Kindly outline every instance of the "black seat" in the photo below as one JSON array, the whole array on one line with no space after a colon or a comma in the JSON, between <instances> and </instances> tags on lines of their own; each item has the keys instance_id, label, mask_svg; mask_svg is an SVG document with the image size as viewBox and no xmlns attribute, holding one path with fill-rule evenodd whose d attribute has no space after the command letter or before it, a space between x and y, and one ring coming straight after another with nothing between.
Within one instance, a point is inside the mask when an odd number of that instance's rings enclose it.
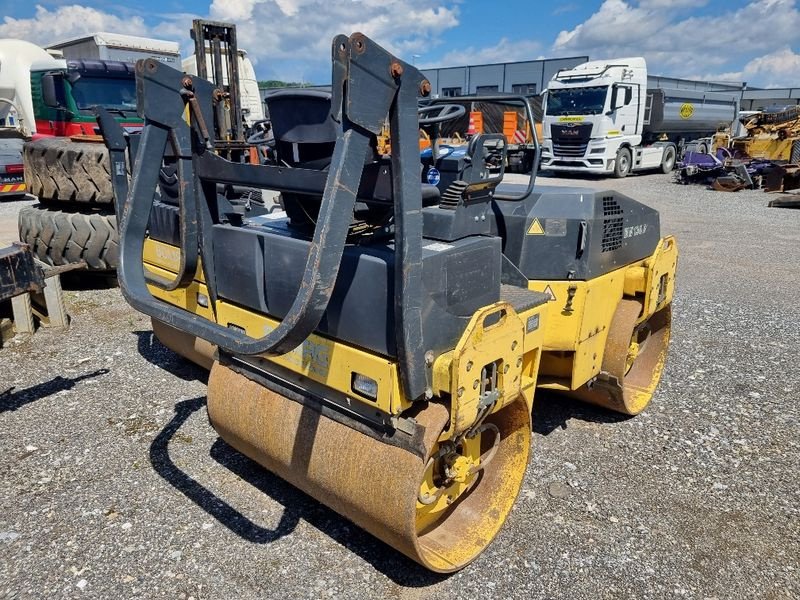
<instances>
[{"instance_id":1,"label":"black seat","mask_svg":"<svg viewBox=\"0 0 800 600\"><path fill-rule=\"evenodd\" d=\"M330 116L331 93L312 90L284 90L268 95L265 100L276 145L275 150L279 162L298 167L317 169L328 168L332 156L337 135L337 125Z\"/></svg>"},{"instance_id":2,"label":"black seat","mask_svg":"<svg viewBox=\"0 0 800 600\"><path fill-rule=\"evenodd\" d=\"M283 90L266 96L265 101L275 141L275 153L278 163L294 167L318 170L325 170L330 166L338 131L338 124L331 118L331 93L314 90ZM376 152L366 157L366 178L376 190L382 190L381 194L374 196L369 192L359 196L360 203L357 208L371 202L381 204L391 199L391 181L380 181L388 171L379 167L386 162L380 159ZM291 222L296 225L307 226L315 221L319 198L288 193L283 193L283 204ZM439 203L440 193L438 187L422 183L422 206L432 206ZM366 188L372 189L369 183Z\"/></svg>"}]
</instances>

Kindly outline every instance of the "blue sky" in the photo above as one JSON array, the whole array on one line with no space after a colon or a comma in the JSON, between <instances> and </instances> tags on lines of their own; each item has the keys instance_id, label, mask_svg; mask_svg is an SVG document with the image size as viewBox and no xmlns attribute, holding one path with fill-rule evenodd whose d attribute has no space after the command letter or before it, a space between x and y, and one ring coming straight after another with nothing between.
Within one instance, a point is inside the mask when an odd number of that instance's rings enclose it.
<instances>
[{"instance_id":1,"label":"blue sky","mask_svg":"<svg viewBox=\"0 0 800 600\"><path fill-rule=\"evenodd\" d=\"M420 66L445 66L561 56L589 55L592 59L640 55L647 57L651 73L705 79L744 81L759 87L800 87L800 9L796 0L612 0L548 2L517 0L491 3L477 0L214 0L202 2L139 0L135 3L89 1L44 0L31 4L0 0L0 37L17 37L43 44L98 30L151 36L180 42L185 54L192 52L188 32L193 16L237 22L241 47L249 51L259 77L320 83L330 81L329 44L333 34L362 31L403 58Z\"/></svg>"}]
</instances>

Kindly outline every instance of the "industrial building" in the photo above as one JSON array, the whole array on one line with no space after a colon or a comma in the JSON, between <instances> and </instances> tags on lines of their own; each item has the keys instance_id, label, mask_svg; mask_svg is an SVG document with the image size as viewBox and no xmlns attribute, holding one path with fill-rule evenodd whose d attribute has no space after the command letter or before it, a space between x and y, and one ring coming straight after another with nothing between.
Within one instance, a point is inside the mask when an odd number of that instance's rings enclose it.
<instances>
[{"instance_id":1,"label":"industrial building","mask_svg":"<svg viewBox=\"0 0 800 600\"><path fill-rule=\"evenodd\" d=\"M741 110L762 110L790 105L800 105L800 88L794 87L792 88L750 89L743 91L740 107Z\"/></svg>"},{"instance_id":2,"label":"industrial building","mask_svg":"<svg viewBox=\"0 0 800 600\"><path fill-rule=\"evenodd\" d=\"M475 94L487 94L499 92L520 94L527 96L536 95L545 89L552 76L561 69L568 69L589 60L588 56L573 57L451 67L425 69L421 70L431 83L433 94L439 97L452 97Z\"/></svg>"},{"instance_id":3,"label":"industrial building","mask_svg":"<svg viewBox=\"0 0 800 600\"><path fill-rule=\"evenodd\" d=\"M432 85L432 94L436 97L453 97L476 94L511 93L527 96L536 96L546 89L549 81L560 69L569 69L589 60L588 56L563 57L523 61L421 69ZM718 82L693 80L666 76L650 75L648 79L648 87L655 87L699 91L732 92L740 95L740 110L762 110L782 106L800 104L800 88L748 89L746 82ZM330 85L314 85L307 89L330 91ZM262 89L263 97L280 88Z\"/></svg>"}]
</instances>

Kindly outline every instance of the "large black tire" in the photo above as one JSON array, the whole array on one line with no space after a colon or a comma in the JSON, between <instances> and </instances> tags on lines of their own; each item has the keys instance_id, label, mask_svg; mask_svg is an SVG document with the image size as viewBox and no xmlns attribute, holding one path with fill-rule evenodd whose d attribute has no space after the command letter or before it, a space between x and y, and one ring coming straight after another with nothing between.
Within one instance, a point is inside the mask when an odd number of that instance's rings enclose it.
<instances>
[{"instance_id":1,"label":"large black tire","mask_svg":"<svg viewBox=\"0 0 800 600\"><path fill-rule=\"evenodd\" d=\"M794 164L800 164L800 140L795 140L792 145L790 157L790 162Z\"/></svg>"},{"instance_id":2,"label":"large black tire","mask_svg":"<svg viewBox=\"0 0 800 600\"><path fill-rule=\"evenodd\" d=\"M632 157L630 149L626 147L624 147L617 150L614 171L614 176L617 178L624 178L630 173L632 165Z\"/></svg>"},{"instance_id":3,"label":"large black tire","mask_svg":"<svg viewBox=\"0 0 800 600\"><path fill-rule=\"evenodd\" d=\"M89 204L112 204L113 200L108 153L103 143L76 142L66 138L53 137L39 139L25 144L23 150L23 159L25 180L29 193L36 195L44 202L75 202Z\"/></svg>"},{"instance_id":4,"label":"large black tire","mask_svg":"<svg viewBox=\"0 0 800 600\"><path fill-rule=\"evenodd\" d=\"M40 260L52 266L71 264L85 261L89 269L97 271L115 270L118 265L118 248L119 238L116 217L112 211L96 210L85 214L60 210L39 205L34 205L20 209L18 223L20 240L30 245Z\"/></svg>"}]
</instances>

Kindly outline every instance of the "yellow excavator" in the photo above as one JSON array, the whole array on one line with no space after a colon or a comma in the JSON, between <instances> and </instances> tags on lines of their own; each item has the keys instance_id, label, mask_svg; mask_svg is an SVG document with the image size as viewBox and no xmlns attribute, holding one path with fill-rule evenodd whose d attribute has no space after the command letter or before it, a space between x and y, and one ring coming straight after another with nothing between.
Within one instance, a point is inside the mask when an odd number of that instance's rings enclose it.
<instances>
[{"instance_id":1,"label":"yellow excavator","mask_svg":"<svg viewBox=\"0 0 800 600\"><path fill-rule=\"evenodd\" d=\"M150 59L137 63L138 102L145 124L141 134L125 134L109 115L98 115L110 156L121 231L119 282L128 303L153 319L154 332L166 346L209 369L208 412L213 427L230 445L432 571L452 573L474 560L496 536L516 500L528 463L531 444L531 410L537 388L556 390L629 415L645 409L663 372L668 344L677 255L675 239L661 236L657 212L615 191L537 187L504 183L505 136L479 133L458 153L436 143L440 124L459 116L465 108L435 99L419 113L418 98L430 96L431 86L422 73L360 33L336 36L332 45L332 93L292 89L268 98L273 140L265 165L232 159L217 131L227 91ZM271 212L233 202L221 191L226 185L279 191L283 210ZM391 152L377 152L377 137L389 122ZM419 127L431 133L433 151L420 157ZM178 184L170 195L163 175L168 166ZM128 159L133 162L131 181L125 176Z\"/></svg>"}]
</instances>

